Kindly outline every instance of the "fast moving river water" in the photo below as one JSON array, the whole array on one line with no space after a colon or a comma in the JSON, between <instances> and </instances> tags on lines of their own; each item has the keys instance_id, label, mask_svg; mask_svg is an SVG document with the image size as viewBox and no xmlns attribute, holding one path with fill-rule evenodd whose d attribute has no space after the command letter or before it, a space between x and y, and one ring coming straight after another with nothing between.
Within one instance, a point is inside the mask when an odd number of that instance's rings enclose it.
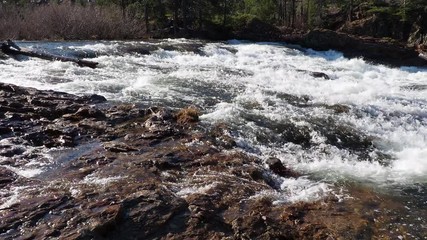
<instances>
[{"instance_id":1,"label":"fast moving river water","mask_svg":"<svg viewBox=\"0 0 427 240\"><path fill-rule=\"evenodd\" d=\"M293 179L283 179L283 193L277 193L278 201L292 201L317 199L333 191L331 186L336 186L343 182L353 182L374 187L379 190L409 197L408 209L416 205L418 209L427 207L427 68L391 68L381 65L373 65L361 59L347 59L336 51L319 52L273 43L252 43L237 41L218 43L184 40L165 40L156 42L21 42L19 46L45 49L54 53L88 58L101 63L97 69L81 68L72 63L52 62L36 59L21 61L10 59L0 60L0 81L41 89L51 89L78 94L97 93L112 101L133 102L143 105L162 105L176 107L195 105L202 110L202 121L207 124L225 122L230 125L232 135L236 138L241 149L262 158L277 157L291 168L307 176L297 180ZM314 72L325 73L330 79L320 74L316 77ZM420 220L421 227L427 227L424 220ZM151 54L145 55L147 49Z\"/></svg>"}]
</instances>

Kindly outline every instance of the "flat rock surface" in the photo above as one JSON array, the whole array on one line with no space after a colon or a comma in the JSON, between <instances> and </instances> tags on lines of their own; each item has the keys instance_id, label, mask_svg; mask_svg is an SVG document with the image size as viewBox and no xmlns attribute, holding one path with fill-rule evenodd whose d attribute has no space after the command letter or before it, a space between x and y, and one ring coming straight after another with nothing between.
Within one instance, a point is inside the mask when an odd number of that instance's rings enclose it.
<instances>
[{"instance_id":1,"label":"flat rock surface","mask_svg":"<svg viewBox=\"0 0 427 240\"><path fill-rule=\"evenodd\" d=\"M80 97L64 93L38 90L0 83L0 239L7 239L355 239L394 239L405 232L405 228L391 231L397 212L404 207L391 199L387 199L367 188L352 186L347 186L346 193L350 198L339 198L332 195L315 202L277 202L274 196L279 190L275 184L275 178L297 178L301 176L285 166L277 159L270 159L265 163L260 159L250 156L237 148L225 125L207 127L199 125L196 110L186 109L179 111L154 107L143 109L133 105L111 105L101 96L96 95Z\"/></svg>"}]
</instances>

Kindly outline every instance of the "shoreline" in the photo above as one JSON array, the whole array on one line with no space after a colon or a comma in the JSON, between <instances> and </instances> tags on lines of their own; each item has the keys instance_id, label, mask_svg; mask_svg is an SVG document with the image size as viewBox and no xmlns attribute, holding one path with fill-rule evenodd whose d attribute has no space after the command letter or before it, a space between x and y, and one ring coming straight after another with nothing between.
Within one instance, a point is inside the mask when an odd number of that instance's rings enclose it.
<instances>
[{"instance_id":1,"label":"shoreline","mask_svg":"<svg viewBox=\"0 0 427 240\"><path fill-rule=\"evenodd\" d=\"M360 57L377 64L382 64L394 67L410 66L419 67L427 67L427 60L419 56L420 54L415 47L406 46L405 44L392 39L382 39L366 36L356 36L345 33L324 29L316 29L309 31L303 32L293 29L282 29L260 22L255 22L254 24L238 32L228 33L218 33L217 37L208 37L203 33L197 32L186 34L177 35L171 34L150 34L143 38L131 39L116 39L116 41L137 41L152 40L170 38L172 39L177 38L198 39L206 41L226 41L231 39L244 40L258 42L281 42L298 45L304 48L310 48L314 50L322 51L333 50L342 52L345 57L350 58L356 58ZM94 40L71 39L63 40L59 39L29 40L16 40L21 41L50 41L54 42L69 41L114 41L114 40L92 39Z\"/></svg>"},{"instance_id":2,"label":"shoreline","mask_svg":"<svg viewBox=\"0 0 427 240\"><path fill-rule=\"evenodd\" d=\"M62 92L46 91L0 83L0 113L2 117L0 131L1 140L8 143L1 146L0 155L4 157L0 165L0 187L3 200L0 204L0 238L32 238L43 239L51 237L73 239L91 238L100 239L236 239L249 238L272 239L284 238L293 239L367 239L388 237L395 238L408 232L415 233L408 225L398 225L399 230L390 232L389 228L400 222L399 217L405 210L404 204L379 193L367 187L346 185L345 198L330 195L311 202L289 202L275 203L278 190L274 178L299 178L300 174L286 167L277 159L262 160L238 150L226 124L207 127L198 125L198 110L191 107L175 111L159 107L140 108L129 103L109 104L104 97L97 95L80 97ZM33 167L36 161L45 162L42 166L46 171L27 177L14 170L26 167L30 161ZM61 152L51 161L44 158L44 152L53 148ZM33 148L36 152L28 152L25 148Z\"/></svg>"}]
</instances>

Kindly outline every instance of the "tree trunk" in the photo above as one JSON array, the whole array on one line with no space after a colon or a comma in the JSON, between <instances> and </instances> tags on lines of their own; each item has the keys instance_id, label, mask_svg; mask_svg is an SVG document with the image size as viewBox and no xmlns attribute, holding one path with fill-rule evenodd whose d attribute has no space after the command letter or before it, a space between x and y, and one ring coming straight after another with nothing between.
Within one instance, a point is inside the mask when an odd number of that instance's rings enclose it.
<instances>
[{"instance_id":1,"label":"tree trunk","mask_svg":"<svg viewBox=\"0 0 427 240\"><path fill-rule=\"evenodd\" d=\"M187 33L188 29L188 7L187 0L182 0L182 12L183 22L184 32Z\"/></svg>"},{"instance_id":2,"label":"tree trunk","mask_svg":"<svg viewBox=\"0 0 427 240\"><path fill-rule=\"evenodd\" d=\"M295 27L296 15L296 0L292 0L291 3L291 27L293 28Z\"/></svg>"},{"instance_id":3,"label":"tree trunk","mask_svg":"<svg viewBox=\"0 0 427 240\"><path fill-rule=\"evenodd\" d=\"M287 9L287 0L284 0L284 12L283 10L284 16L283 14L284 24L287 26L289 26L289 20L286 18L288 18Z\"/></svg>"},{"instance_id":4,"label":"tree trunk","mask_svg":"<svg viewBox=\"0 0 427 240\"><path fill-rule=\"evenodd\" d=\"M178 23L179 19L178 21L179 10L179 6L178 1L180 0L175 0L174 3L175 1L174 8L174 16L173 23L174 33L176 36L178 28Z\"/></svg>"},{"instance_id":5,"label":"tree trunk","mask_svg":"<svg viewBox=\"0 0 427 240\"><path fill-rule=\"evenodd\" d=\"M203 28L203 16L202 7L199 7L198 13L199 17L198 15L199 21L199 30L200 32Z\"/></svg>"},{"instance_id":6,"label":"tree trunk","mask_svg":"<svg viewBox=\"0 0 427 240\"><path fill-rule=\"evenodd\" d=\"M38 51L30 49L20 48L16 50L7 45L2 45L1 48L1 52L2 50L5 54L12 55L21 55L43 59L52 61L73 62L78 64L79 66L84 67L96 68L98 64L97 62L87 61L89 60L83 60L78 58L61 56L59 55L55 55L50 53Z\"/></svg>"},{"instance_id":7,"label":"tree trunk","mask_svg":"<svg viewBox=\"0 0 427 240\"><path fill-rule=\"evenodd\" d=\"M121 0L120 3L120 4L122 11L123 19L126 19L126 0Z\"/></svg>"},{"instance_id":8,"label":"tree trunk","mask_svg":"<svg viewBox=\"0 0 427 240\"><path fill-rule=\"evenodd\" d=\"M148 10L148 3L146 3L144 7L144 16L146 31L146 33L149 33L150 31L149 23Z\"/></svg>"},{"instance_id":9,"label":"tree trunk","mask_svg":"<svg viewBox=\"0 0 427 240\"><path fill-rule=\"evenodd\" d=\"M228 0L224 0L224 4L223 15L223 26L225 26L227 22L227 18L228 6L227 4Z\"/></svg>"},{"instance_id":10,"label":"tree trunk","mask_svg":"<svg viewBox=\"0 0 427 240\"><path fill-rule=\"evenodd\" d=\"M353 0L350 0L349 7L348 17L348 21L350 22L354 19L352 19L353 11Z\"/></svg>"}]
</instances>

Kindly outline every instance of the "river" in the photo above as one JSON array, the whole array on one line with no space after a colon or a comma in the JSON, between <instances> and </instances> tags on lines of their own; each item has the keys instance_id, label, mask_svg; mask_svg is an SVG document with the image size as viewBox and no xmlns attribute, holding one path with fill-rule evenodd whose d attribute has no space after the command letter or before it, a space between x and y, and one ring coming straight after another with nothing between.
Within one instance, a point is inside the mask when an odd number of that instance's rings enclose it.
<instances>
[{"instance_id":1,"label":"river","mask_svg":"<svg viewBox=\"0 0 427 240\"><path fill-rule=\"evenodd\" d=\"M18 42L21 47L45 49L50 52L68 56L83 57L100 63L97 69L83 68L69 62L53 62L37 59L0 59L0 81L40 89L51 89L80 95L93 93L103 95L111 102L130 102L145 106L159 105L177 108L193 105L201 109L203 124L227 123L230 127L230 133L237 141L237 148L266 160L271 157L279 158L285 165L305 176L297 179L281 179L283 191L274 193L278 202L314 201L333 193L343 199L347 197L345 187L348 183L371 187L377 191L406 202L409 214L415 217L407 222L416 225L414 229L427 229L427 220L416 212L427 207L427 68L404 67L394 68L370 63L361 59L347 59L340 52L332 51L320 52L280 43L257 43L233 40L226 42L207 42L194 40L177 39L146 42L103 41L99 42ZM27 169L16 170L27 177L43 174L43 169L32 163Z\"/></svg>"}]
</instances>

